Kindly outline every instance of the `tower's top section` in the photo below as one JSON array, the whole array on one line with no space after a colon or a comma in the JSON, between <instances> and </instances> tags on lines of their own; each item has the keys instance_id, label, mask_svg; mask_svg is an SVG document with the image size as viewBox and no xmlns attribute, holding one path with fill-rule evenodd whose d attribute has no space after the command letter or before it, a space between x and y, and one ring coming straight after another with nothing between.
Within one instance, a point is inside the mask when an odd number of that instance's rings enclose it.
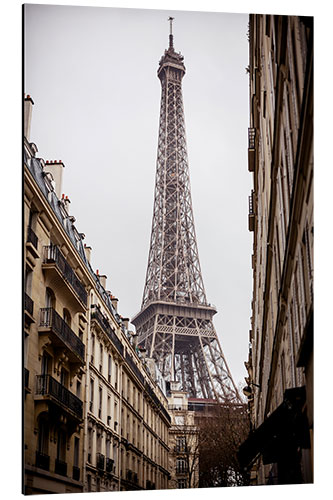
<instances>
[{"instance_id":1,"label":"tower's top section","mask_svg":"<svg viewBox=\"0 0 333 500\"><path fill-rule=\"evenodd\" d=\"M172 74L175 75L175 71L173 70L178 70L178 79L180 79L184 76L185 72L185 67L183 62L184 58L180 53L175 52L174 48L173 39L173 33L172 31L174 18L169 16L168 20L170 24L169 41L169 47L165 50L164 54L159 62L158 75L162 82L165 78L167 68L173 68Z\"/></svg>"}]
</instances>

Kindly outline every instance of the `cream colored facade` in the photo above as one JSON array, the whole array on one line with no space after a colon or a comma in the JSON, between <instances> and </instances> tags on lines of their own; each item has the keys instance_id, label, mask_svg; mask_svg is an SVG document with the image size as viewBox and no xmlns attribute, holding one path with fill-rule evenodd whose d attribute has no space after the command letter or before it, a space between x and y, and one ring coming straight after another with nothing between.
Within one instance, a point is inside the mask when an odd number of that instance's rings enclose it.
<instances>
[{"instance_id":1,"label":"cream colored facade","mask_svg":"<svg viewBox=\"0 0 333 500\"><path fill-rule=\"evenodd\" d=\"M188 395L186 392L179 390L179 382L170 382L170 392L168 397L169 405L169 412L171 413L172 423L170 430L170 438L169 443L170 447L169 462L169 470L171 475L170 484L170 488L182 489L187 488L197 488L199 485L199 435L198 428L195 424L195 412L189 409L188 400Z\"/></svg>"},{"instance_id":2,"label":"cream colored facade","mask_svg":"<svg viewBox=\"0 0 333 500\"><path fill-rule=\"evenodd\" d=\"M87 374L87 400L89 404L87 410L87 434L86 445L87 449L85 491L116 491L147 489L167 489L169 473L167 469L169 429L171 421L168 413L166 396L156 383L147 365L144 357L136 347L135 335L128 328L128 319L123 319L120 330L110 311L103 303L96 293L92 293L92 300L89 332ZM116 299L111 296L112 302L116 308ZM119 336L115 339L116 331Z\"/></svg>"},{"instance_id":3,"label":"cream colored facade","mask_svg":"<svg viewBox=\"0 0 333 500\"><path fill-rule=\"evenodd\" d=\"M251 15L249 28L250 56L249 72L250 84L249 170L253 173L253 190L250 197L249 214L249 228L253 233L253 292L249 358L246 364L249 375L247 379L252 426L254 433L242 447L243 463L252 468L252 484L264 484L312 482L313 383L312 378L313 288L313 79L312 18L280 16Z\"/></svg>"},{"instance_id":4,"label":"cream colored facade","mask_svg":"<svg viewBox=\"0 0 333 500\"><path fill-rule=\"evenodd\" d=\"M151 366L136 347L134 334L128 331L128 320L120 317L117 311L117 300L106 288L106 276L93 271L90 264L91 248L83 244L84 235L75 228L75 219L69 212L70 200L61 194L62 162L46 162L36 157L37 148L29 138L33 101L28 95L25 99L24 124L24 266L25 273L24 288L24 489L26 494L168 488L168 433L171 421L167 408L167 397L157 381Z\"/></svg>"}]
</instances>

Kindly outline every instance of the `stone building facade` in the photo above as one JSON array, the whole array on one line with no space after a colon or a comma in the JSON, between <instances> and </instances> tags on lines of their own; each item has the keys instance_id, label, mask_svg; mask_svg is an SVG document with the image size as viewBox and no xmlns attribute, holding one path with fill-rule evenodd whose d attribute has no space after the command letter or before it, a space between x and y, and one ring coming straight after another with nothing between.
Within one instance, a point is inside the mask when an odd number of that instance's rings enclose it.
<instances>
[{"instance_id":1,"label":"stone building facade","mask_svg":"<svg viewBox=\"0 0 333 500\"><path fill-rule=\"evenodd\" d=\"M250 91L250 115L248 167L253 177L253 188L249 201L249 230L253 232L253 292L249 358L246 364L248 370L247 389L252 426L252 432L240 451L241 462L251 470L251 484L276 484L312 482L313 412L313 186L313 18L289 16L251 15L249 27L250 56L249 63Z\"/></svg>"},{"instance_id":2,"label":"stone building facade","mask_svg":"<svg viewBox=\"0 0 333 500\"><path fill-rule=\"evenodd\" d=\"M172 424L169 433L170 437L169 442L170 449L169 460L170 482L170 488L180 489L189 488L197 488L199 485L199 429L195 422L195 414L194 410L190 409L187 392L179 390L180 382L170 382L170 390L168 394L169 410L172 420Z\"/></svg>"},{"instance_id":3,"label":"stone building facade","mask_svg":"<svg viewBox=\"0 0 333 500\"><path fill-rule=\"evenodd\" d=\"M27 95L24 101L24 327L23 339L24 359L23 375L24 395L24 494L168 488L168 433L171 421L167 408L167 398L162 384L157 381L152 368L137 348L134 334L128 330L128 320L117 313L117 300L106 288L106 276L94 272L90 264L91 248L83 244L84 234L77 231L74 217L69 213L70 200L61 193L61 181L64 164L60 161L46 161L36 157L37 146L29 140L33 100Z\"/></svg>"}]
</instances>

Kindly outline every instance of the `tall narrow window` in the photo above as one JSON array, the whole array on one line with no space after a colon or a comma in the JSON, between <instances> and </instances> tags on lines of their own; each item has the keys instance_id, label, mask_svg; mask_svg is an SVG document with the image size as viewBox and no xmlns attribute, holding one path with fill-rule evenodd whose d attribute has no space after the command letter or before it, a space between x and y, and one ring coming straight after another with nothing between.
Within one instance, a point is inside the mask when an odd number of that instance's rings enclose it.
<instances>
[{"instance_id":1,"label":"tall narrow window","mask_svg":"<svg viewBox=\"0 0 333 500\"><path fill-rule=\"evenodd\" d=\"M108 382L111 383L112 367L112 359L110 353L108 356Z\"/></svg>"},{"instance_id":2,"label":"tall narrow window","mask_svg":"<svg viewBox=\"0 0 333 500\"><path fill-rule=\"evenodd\" d=\"M90 398L89 411L93 411L94 392L94 379L90 378Z\"/></svg>"},{"instance_id":3,"label":"tall narrow window","mask_svg":"<svg viewBox=\"0 0 333 500\"><path fill-rule=\"evenodd\" d=\"M79 443L80 441L78 437L75 437L74 440L74 461L73 463L74 467L79 467Z\"/></svg>"},{"instance_id":4,"label":"tall narrow window","mask_svg":"<svg viewBox=\"0 0 333 500\"><path fill-rule=\"evenodd\" d=\"M98 414L99 418L102 418L102 387L99 387L99 410Z\"/></svg>"},{"instance_id":5,"label":"tall narrow window","mask_svg":"<svg viewBox=\"0 0 333 500\"><path fill-rule=\"evenodd\" d=\"M102 372L103 364L103 345L104 344L100 343L100 356L99 371Z\"/></svg>"},{"instance_id":6,"label":"tall narrow window","mask_svg":"<svg viewBox=\"0 0 333 500\"><path fill-rule=\"evenodd\" d=\"M118 390L118 366L119 365L115 364L115 389Z\"/></svg>"},{"instance_id":7,"label":"tall narrow window","mask_svg":"<svg viewBox=\"0 0 333 500\"><path fill-rule=\"evenodd\" d=\"M81 398L81 383L78 379L77 381L76 394L78 398Z\"/></svg>"},{"instance_id":8,"label":"tall narrow window","mask_svg":"<svg viewBox=\"0 0 333 500\"><path fill-rule=\"evenodd\" d=\"M95 336L96 335L92 334L91 343L91 362L94 363L95 346Z\"/></svg>"},{"instance_id":9,"label":"tall narrow window","mask_svg":"<svg viewBox=\"0 0 333 500\"><path fill-rule=\"evenodd\" d=\"M57 450L57 459L62 462L65 462L66 460L66 435L65 431L61 430L58 431Z\"/></svg>"},{"instance_id":10,"label":"tall narrow window","mask_svg":"<svg viewBox=\"0 0 333 500\"><path fill-rule=\"evenodd\" d=\"M68 387L68 371L63 368L61 369L60 378L60 382L64 387Z\"/></svg>"},{"instance_id":11,"label":"tall narrow window","mask_svg":"<svg viewBox=\"0 0 333 500\"><path fill-rule=\"evenodd\" d=\"M46 353L44 352L42 357L41 364L41 371L42 375L46 375L50 373L51 371L51 360L50 356Z\"/></svg>"}]
</instances>

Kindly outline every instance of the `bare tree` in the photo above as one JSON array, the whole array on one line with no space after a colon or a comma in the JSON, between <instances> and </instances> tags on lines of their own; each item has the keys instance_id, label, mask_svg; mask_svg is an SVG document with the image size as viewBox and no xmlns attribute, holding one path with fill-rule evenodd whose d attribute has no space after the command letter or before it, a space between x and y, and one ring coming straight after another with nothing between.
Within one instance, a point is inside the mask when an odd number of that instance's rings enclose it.
<instances>
[{"instance_id":1,"label":"bare tree","mask_svg":"<svg viewBox=\"0 0 333 500\"><path fill-rule=\"evenodd\" d=\"M173 444L172 449L173 465L173 469L175 473L172 480L175 488L179 488L179 483L183 478L186 482L186 488L194 488L198 487L199 479L198 467L199 465L199 431L196 425L194 425L194 417L193 412L187 412L181 416L184 419L182 423L176 423L177 421L172 425L171 431Z\"/></svg>"},{"instance_id":2,"label":"bare tree","mask_svg":"<svg viewBox=\"0 0 333 500\"><path fill-rule=\"evenodd\" d=\"M240 444L247 438L249 431L249 417L246 403L237 403L229 401L214 405L205 416L198 418L199 436L199 450L200 460L199 487L239 486L249 484L249 479L248 475L241 467L238 460L237 454Z\"/></svg>"}]
</instances>

